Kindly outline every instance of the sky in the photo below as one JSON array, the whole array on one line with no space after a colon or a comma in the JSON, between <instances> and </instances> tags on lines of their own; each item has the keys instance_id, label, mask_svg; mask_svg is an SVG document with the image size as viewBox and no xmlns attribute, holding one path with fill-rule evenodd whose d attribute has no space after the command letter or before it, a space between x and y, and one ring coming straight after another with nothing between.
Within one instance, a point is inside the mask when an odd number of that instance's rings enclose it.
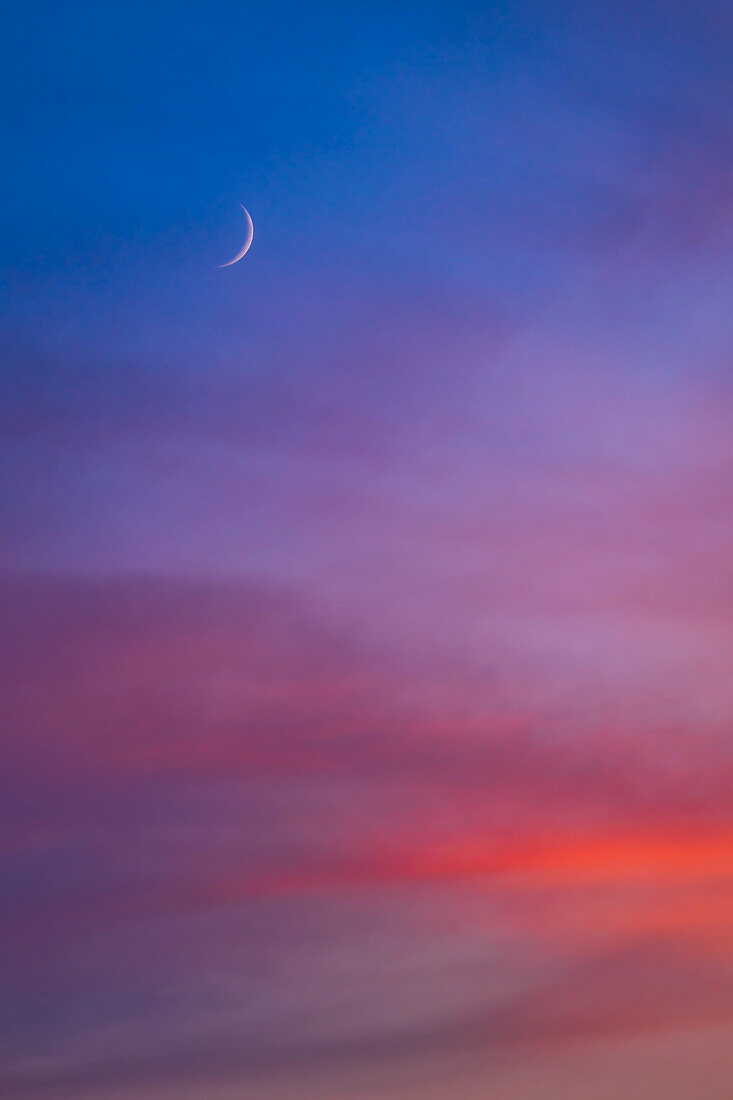
<instances>
[{"instance_id":1,"label":"sky","mask_svg":"<svg viewBox=\"0 0 733 1100\"><path fill-rule=\"evenodd\" d=\"M0 1082L5 1100L544 1100L724 1100L733 1074L733 308L733 15L727 2L688 0L577 3L362 0L274 2L10 2L0 45L5 196L0 211L0 672L4 712L0 781ZM251 251L226 269L245 234L240 202L255 222Z\"/></svg>"}]
</instances>

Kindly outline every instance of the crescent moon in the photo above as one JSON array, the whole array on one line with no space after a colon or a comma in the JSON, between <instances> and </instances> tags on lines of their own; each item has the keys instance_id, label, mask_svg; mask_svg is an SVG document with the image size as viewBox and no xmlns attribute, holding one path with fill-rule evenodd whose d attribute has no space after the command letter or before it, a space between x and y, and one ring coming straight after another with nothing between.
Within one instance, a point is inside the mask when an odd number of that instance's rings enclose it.
<instances>
[{"instance_id":1,"label":"crescent moon","mask_svg":"<svg viewBox=\"0 0 733 1100\"><path fill-rule=\"evenodd\" d=\"M253 222L249 213L242 203L240 206L244 214L246 225L246 231L245 240L241 248L235 256L227 262L218 266L222 268L230 266L238 262L248 251L252 243L254 232Z\"/></svg>"}]
</instances>

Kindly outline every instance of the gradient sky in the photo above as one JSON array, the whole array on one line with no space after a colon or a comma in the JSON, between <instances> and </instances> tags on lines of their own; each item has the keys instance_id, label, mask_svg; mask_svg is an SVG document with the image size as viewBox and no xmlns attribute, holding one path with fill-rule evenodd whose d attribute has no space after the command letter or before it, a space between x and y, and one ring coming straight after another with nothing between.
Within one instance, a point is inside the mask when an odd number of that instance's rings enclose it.
<instances>
[{"instance_id":1,"label":"gradient sky","mask_svg":"<svg viewBox=\"0 0 733 1100\"><path fill-rule=\"evenodd\" d=\"M0 210L2 320L0 630L4 724L0 788L0 1080L4 1100L485 1100L729 1100L733 1066L733 16L728 1L553 3L385 2L29 2L5 7L1 68L5 195ZM218 268L242 243L241 201L254 217L254 246L238 266Z\"/></svg>"}]
</instances>

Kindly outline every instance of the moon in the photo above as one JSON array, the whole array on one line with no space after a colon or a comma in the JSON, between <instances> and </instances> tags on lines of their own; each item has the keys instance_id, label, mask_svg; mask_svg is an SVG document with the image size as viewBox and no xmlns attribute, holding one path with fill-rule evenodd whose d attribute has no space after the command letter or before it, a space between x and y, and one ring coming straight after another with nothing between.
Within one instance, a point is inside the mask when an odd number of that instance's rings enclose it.
<instances>
[{"instance_id":1,"label":"moon","mask_svg":"<svg viewBox=\"0 0 733 1100\"><path fill-rule=\"evenodd\" d=\"M249 249L252 243L254 232L253 222L249 213L242 203L240 206L244 214L246 225L246 233L244 242L242 246L235 256L227 262L217 266L221 268L230 266L242 259Z\"/></svg>"}]
</instances>

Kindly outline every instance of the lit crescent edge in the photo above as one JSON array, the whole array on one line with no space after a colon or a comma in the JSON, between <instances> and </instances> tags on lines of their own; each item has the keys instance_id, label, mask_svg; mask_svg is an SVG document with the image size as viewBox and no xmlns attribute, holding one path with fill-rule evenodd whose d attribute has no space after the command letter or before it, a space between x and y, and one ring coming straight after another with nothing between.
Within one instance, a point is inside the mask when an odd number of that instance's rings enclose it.
<instances>
[{"instance_id":1,"label":"lit crescent edge","mask_svg":"<svg viewBox=\"0 0 733 1100\"><path fill-rule=\"evenodd\" d=\"M227 267L232 265L239 261L246 253L249 249L253 241L254 229L251 217L244 205L240 203L240 206L244 213L247 224L247 232L243 246L237 254L229 261L223 264L217 266L221 268Z\"/></svg>"}]
</instances>

